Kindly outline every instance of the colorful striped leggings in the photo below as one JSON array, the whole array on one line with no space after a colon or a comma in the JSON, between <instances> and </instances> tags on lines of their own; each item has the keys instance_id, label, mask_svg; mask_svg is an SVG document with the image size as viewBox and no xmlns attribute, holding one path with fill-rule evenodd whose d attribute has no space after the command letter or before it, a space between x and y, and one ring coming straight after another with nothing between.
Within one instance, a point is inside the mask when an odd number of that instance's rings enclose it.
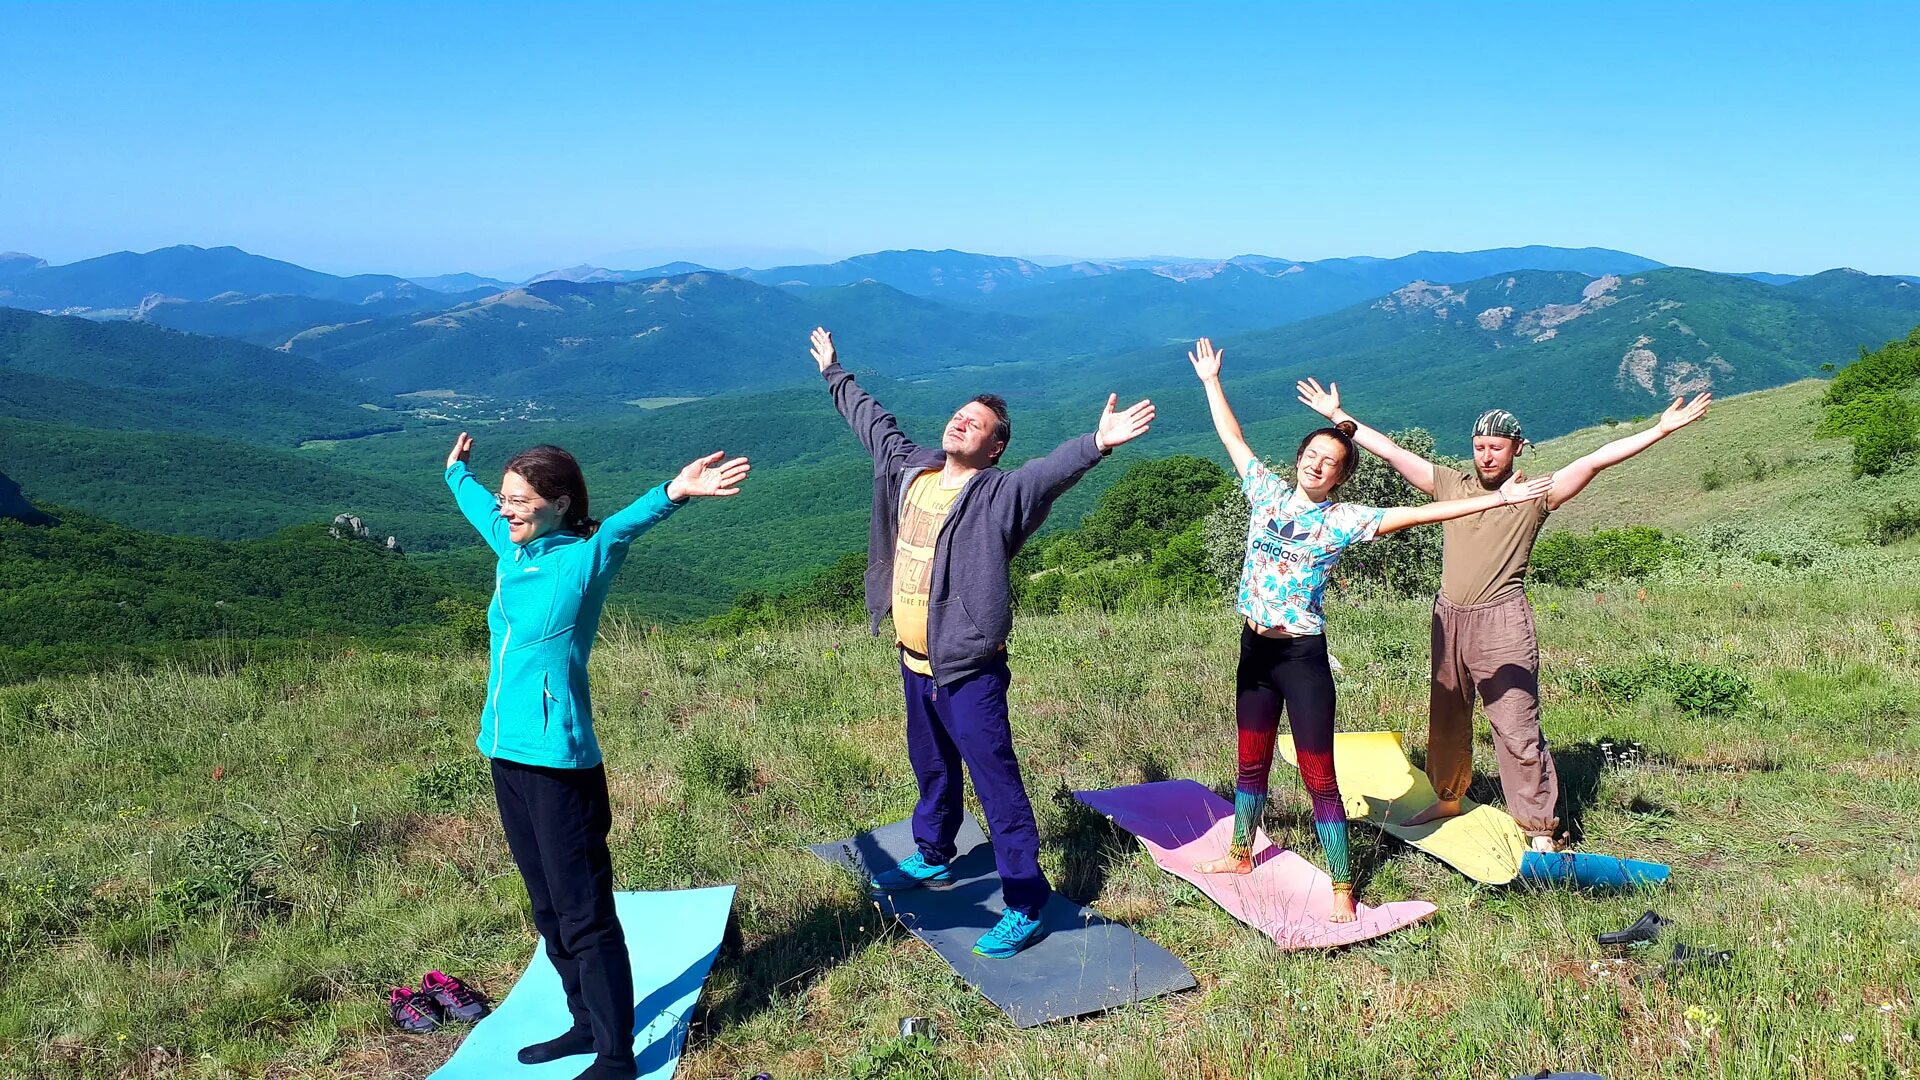
<instances>
[{"instance_id":1,"label":"colorful striped leggings","mask_svg":"<svg viewBox=\"0 0 1920 1080\"><path fill-rule=\"evenodd\" d=\"M1243 857L1250 852L1254 834L1266 804L1278 722L1284 704L1294 740L1301 773L1310 798L1313 817L1333 882L1351 883L1346 814L1333 769L1335 691L1324 635L1283 638L1264 637L1244 627L1236 679L1236 719L1238 730L1238 774L1236 783L1234 853Z\"/></svg>"}]
</instances>

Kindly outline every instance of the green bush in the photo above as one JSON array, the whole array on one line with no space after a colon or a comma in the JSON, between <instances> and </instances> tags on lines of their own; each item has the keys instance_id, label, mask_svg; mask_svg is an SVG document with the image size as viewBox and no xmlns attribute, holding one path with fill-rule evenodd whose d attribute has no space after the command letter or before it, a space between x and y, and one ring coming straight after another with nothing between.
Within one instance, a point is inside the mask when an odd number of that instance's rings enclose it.
<instances>
[{"instance_id":1,"label":"green bush","mask_svg":"<svg viewBox=\"0 0 1920 1080\"><path fill-rule=\"evenodd\" d=\"M1881 475L1920 453L1920 421L1907 397L1920 379L1920 328L1916 328L1905 340L1892 342L1871 353L1863 348L1860 357L1837 375L1825 396L1826 414L1819 427L1820 434L1848 436L1854 449L1853 475Z\"/></svg>"},{"instance_id":2,"label":"green bush","mask_svg":"<svg viewBox=\"0 0 1920 1080\"><path fill-rule=\"evenodd\" d=\"M1726 474L1717 463L1711 463L1702 473L1700 481L1702 490L1708 492L1719 490L1726 485Z\"/></svg>"},{"instance_id":3,"label":"green bush","mask_svg":"<svg viewBox=\"0 0 1920 1080\"><path fill-rule=\"evenodd\" d=\"M1878 399L1874 408L1852 432L1854 476L1883 475L1920 452L1920 421L1916 417L1914 407L1903 400L1889 396Z\"/></svg>"},{"instance_id":4,"label":"green bush","mask_svg":"<svg viewBox=\"0 0 1920 1080\"><path fill-rule=\"evenodd\" d=\"M412 801L437 809L454 810L466 808L487 787L488 779L485 767L477 756L466 756L434 764L431 769L410 779L407 786Z\"/></svg>"},{"instance_id":5,"label":"green bush","mask_svg":"<svg viewBox=\"0 0 1920 1080\"><path fill-rule=\"evenodd\" d=\"M734 799L751 789L754 777L753 768L745 749L737 740L709 731L699 731L690 738L678 764L677 774L688 789L707 792Z\"/></svg>"},{"instance_id":6,"label":"green bush","mask_svg":"<svg viewBox=\"0 0 1920 1080\"><path fill-rule=\"evenodd\" d=\"M1553 532L1541 538L1534 549L1531 573L1536 581L1569 587L1586 587L1601 581L1643 578L1658 570L1662 565L1681 554L1681 546L1657 529L1644 526L1633 526L1624 529L1596 530L1585 536L1569 532Z\"/></svg>"},{"instance_id":7,"label":"green bush","mask_svg":"<svg viewBox=\"0 0 1920 1080\"><path fill-rule=\"evenodd\" d=\"M1570 679L1576 689L1623 701L1636 700L1651 691L1659 691L1669 696L1682 711L1698 716L1724 716L1736 714L1751 701L1752 689L1750 680L1742 672L1691 661L1678 661L1663 657L1651 657L1631 664L1601 665L1581 670Z\"/></svg>"},{"instance_id":8,"label":"green bush","mask_svg":"<svg viewBox=\"0 0 1920 1080\"><path fill-rule=\"evenodd\" d=\"M941 1080L954 1075L953 1067L941 1057L938 1045L926 1036L916 1035L911 1037L891 1040L865 1049L846 1063L846 1075L852 1080Z\"/></svg>"},{"instance_id":9,"label":"green bush","mask_svg":"<svg viewBox=\"0 0 1920 1080\"><path fill-rule=\"evenodd\" d=\"M1232 484L1233 478L1215 462L1189 454L1135 464L1101 496L1094 509L1086 515L1077 531L1077 542L1095 559L1132 555L1145 557L1207 515L1222 489Z\"/></svg>"},{"instance_id":10,"label":"green bush","mask_svg":"<svg viewBox=\"0 0 1920 1080\"><path fill-rule=\"evenodd\" d=\"M1868 538L1878 545L1886 546L1920 534L1920 506L1906 500L1897 500L1882 511L1868 513L1866 532Z\"/></svg>"}]
</instances>

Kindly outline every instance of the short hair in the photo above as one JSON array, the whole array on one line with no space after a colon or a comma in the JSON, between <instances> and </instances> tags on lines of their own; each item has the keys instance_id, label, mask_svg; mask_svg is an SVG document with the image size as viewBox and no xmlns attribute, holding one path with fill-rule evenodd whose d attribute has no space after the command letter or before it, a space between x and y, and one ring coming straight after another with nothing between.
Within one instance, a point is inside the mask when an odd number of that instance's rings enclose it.
<instances>
[{"instance_id":1,"label":"short hair","mask_svg":"<svg viewBox=\"0 0 1920 1080\"><path fill-rule=\"evenodd\" d=\"M977 403L985 406L997 417L993 435L994 439L1002 444L1002 452L994 456L994 464L998 461L1010 439L1011 426L1006 400L1000 396L990 393L982 393L971 399L969 403Z\"/></svg>"}]
</instances>

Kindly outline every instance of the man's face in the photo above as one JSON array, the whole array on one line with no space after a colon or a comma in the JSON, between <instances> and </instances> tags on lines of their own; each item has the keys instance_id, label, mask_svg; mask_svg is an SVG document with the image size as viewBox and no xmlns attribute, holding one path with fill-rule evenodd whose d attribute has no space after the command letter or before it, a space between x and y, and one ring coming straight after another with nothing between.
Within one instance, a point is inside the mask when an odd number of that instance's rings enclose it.
<instances>
[{"instance_id":1,"label":"man's face","mask_svg":"<svg viewBox=\"0 0 1920 1080\"><path fill-rule=\"evenodd\" d=\"M992 410L980 402L969 402L954 413L943 433L942 449L949 455L971 463L976 462L982 466L1004 449L1004 443L994 437L998 419Z\"/></svg>"},{"instance_id":2,"label":"man's face","mask_svg":"<svg viewBox=\"0 0 1920 1080\"><path fill-rule=\"evenodd\" d=\"M1483 484L1493 487L1503 483L1512 472L1514 459L1520 454L1521 440L1513 438L1500 436L1475 436L1473 440L1473 458L1477 473Z\"/></svg>"}]
</instances>

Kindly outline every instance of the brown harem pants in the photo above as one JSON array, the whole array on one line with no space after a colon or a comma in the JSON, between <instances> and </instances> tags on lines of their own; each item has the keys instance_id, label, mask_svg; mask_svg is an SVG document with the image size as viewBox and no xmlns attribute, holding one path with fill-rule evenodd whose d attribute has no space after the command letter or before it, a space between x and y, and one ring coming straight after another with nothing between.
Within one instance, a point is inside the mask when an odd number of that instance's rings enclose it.
<instances>
[{"instance_id":1,"label":"brown harem pants","mask_svg":"<svg viewBox=\"0 0 1920 1080\"><path fill-rule=\"evenodd\" d=\"M1516 590L1508 597L1481 605L1461 606L1437 595L1431 625L1432 657L1427 772L1439 797L1451 800L1465 796L1472 779L1472 719L1476 691L1483 702L1493 732L1502 788L1511 814L1528 834L1553 836L1557 828L1558 782L1554 764L1541 728L1538 698L1538 645L1532 609L1523 592Z\"/></svg>"}]
</instances>

